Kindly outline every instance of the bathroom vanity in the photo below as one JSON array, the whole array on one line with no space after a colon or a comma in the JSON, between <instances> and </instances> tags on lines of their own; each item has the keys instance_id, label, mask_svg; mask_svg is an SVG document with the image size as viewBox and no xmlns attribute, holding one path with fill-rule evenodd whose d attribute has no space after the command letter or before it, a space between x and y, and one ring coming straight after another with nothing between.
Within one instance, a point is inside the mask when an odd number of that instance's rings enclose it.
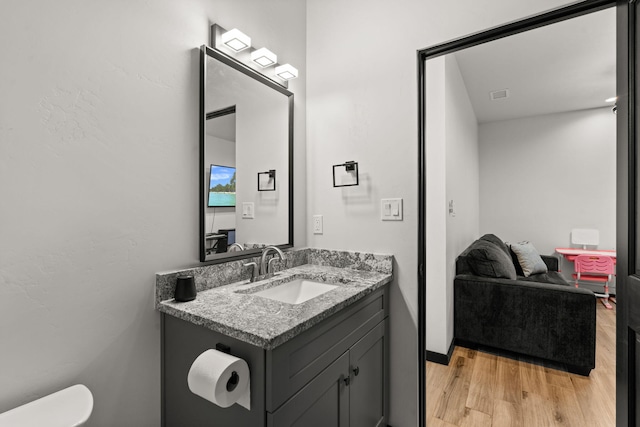
<instances>
[{"instance_id":1,"label":"bathroom vanity","mask_svg":"<svg viewBox=\"0 0 640 427\"><path fill-rule=\"evenodd\" d=\"M392 257L366 254L305 249L286 253L288 262L275 277L252 283L245 279L201 290L194 301L180 303L167 297L176 272L157 276L157 308L162 314L162 426L265 426L274 427L297 426L387 426L388 341L388 285L392 278L391 269ZM246 361L250 371L250 410L236 404L224 409L192 393L186 382L191 363L203 352L216 347ZM288 296L273 296L273 291L303 281L336 287L300 303L283 302ZM213 283L209 268L217 269L216 277L229 277L225 265L195 268L196 281L200 289Z\"/></svg>"}]
</instances>

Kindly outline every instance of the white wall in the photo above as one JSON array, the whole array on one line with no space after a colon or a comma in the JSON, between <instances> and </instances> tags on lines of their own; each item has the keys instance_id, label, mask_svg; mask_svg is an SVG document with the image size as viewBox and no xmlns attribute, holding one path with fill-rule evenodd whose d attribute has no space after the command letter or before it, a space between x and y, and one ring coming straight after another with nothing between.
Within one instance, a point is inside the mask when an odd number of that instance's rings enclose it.
<instances>
[{"instance_id":1,"label":"white wall","mask_svg":"<svg viewBox=\"0 0 640 427\"><path fill-rule=\"evenodd\" d=\"M426 350L440 354L447 354L453 339L453 281L455 274L455 258L478 236L479 224L479 170L477 120L469 99L466 88L454 55L449 55L429 60L426 65L426 97L427 185L427 202L428 209L427 226L427 302L429 309L427 313ZM448 212L448 202L454 200L454 214Z\"/></svg>"},{"instance_id":2,"label":"white wall","mask_svg":"<svg viewBox=\"0 0 640 427\"><path fill-rule=\"evenodd\" d=\"M83 382L93 391L96 403L90 426L159 426L160 419L160 317L153 307L154 273L198 264L198 188L199 46L209 41L209 25L215 21L225 27L238 27L300 69L300 77L289 86L296 95L295 125L296 151L296 213L305 219L305 176L306 4L297 0L212 0L107 2L92 0L3 0L0 4L0 55L4 59L0 74L0 264L0 412L74 383ZM306 224L299 220L296 225L296 245L305 246Z\"/></svg>"},{"instance_id":3,"label":"white wall","mask_svg":"<svg viewBox=\"0 0 640 427\"><path fill-rule=\"evenodd\" d=\"M307 234L311 246L384 252L393 254L396 260L394 281L391 287L391 341L392 349L391 362L391 426L407 426L416 425L417 319L417 188L418 172L416 50L570 2L558 0L544 0L533 2L526 0L464 0L456 2L405 0L391 2L380 0L309 0L307 9L308 41L308 205L308 224L313 214L324 214L324 235ZM331 188L331 166L346 160L358 160L364 184L348 189ZM405 218L403 222L381 222L379 206L382 197L403 197ZM427 305L428 312L439 301Z\"/></svg>"},{"instance_id":4,"label":"white wall","mask_svg":"<svg viewBox=\"0 0 640 427\"><path fill-rule=\"evenodd\" d=\"M426 299L428 307L426 314L426 350L441 354L447 354L451 338L448 332L447 322L451 314L447 284L448 268L442 268L447 265L447 152L446 115L447 77L445 56L428 61L425 65L425 90L428 95L426 99L425 123L426 155L426 204L428 211L426 219Z\"/></svg>"},{"instance_id":5,"label":"white wall","mask_svg":"<svg viewBox=\"0 0 640 427\"><path fill-rule=\"evenodd\" d=\"M446 205L441 208L447 211L446 232L446 291L440 293L447 296L441 303L445 303L448 315L435 324L430 324L428 331L437 329L446 331L446 353L453 339L453 282L455 275L455 261L458 255L471 243L479 237L480 214L479 209L479 173L478 128L477 120L456 60L454 55L446 55L445 60L446 69L445 92L446 162ZM453 201L453 213L448 212L448 203Z\"/></svg>"},{"instance_id":6,"label":"white wall","mask_svg":"<svg viewBox=\"0 0 640 427\"><path fill-rule=\"evenodd\" d=\"M616 141L615 116L609 107L480 124L480 227L482 233L493 233L510 243L528 239L542 254L553 254L556 247L570 247L570 231L574 228L594 228L600 231L600 249L615 249L615 221Z\"/></svg>"}]
</instances>

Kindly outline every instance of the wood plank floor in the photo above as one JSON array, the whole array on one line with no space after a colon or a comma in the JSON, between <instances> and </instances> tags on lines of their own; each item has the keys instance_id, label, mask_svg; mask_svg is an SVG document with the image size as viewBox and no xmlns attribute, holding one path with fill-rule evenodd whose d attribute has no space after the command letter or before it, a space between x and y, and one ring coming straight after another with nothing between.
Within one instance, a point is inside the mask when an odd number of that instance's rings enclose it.
<instances>
[{"instance_id":1,"label":"wood plank floor","mask_svg":"<svg viewBox=\"0 0 640 427\"><path fill-rule=\"evenodd\" d=\"M426 418L428 427L544 427L548 426L615 427L615 304L613 310L606 310L602 304L597 304L596 366L587 377L569 373L561 368L523 357L516 359L478 350L456 347L449 366L427 362Z\"/></svg>"}]
</instances>

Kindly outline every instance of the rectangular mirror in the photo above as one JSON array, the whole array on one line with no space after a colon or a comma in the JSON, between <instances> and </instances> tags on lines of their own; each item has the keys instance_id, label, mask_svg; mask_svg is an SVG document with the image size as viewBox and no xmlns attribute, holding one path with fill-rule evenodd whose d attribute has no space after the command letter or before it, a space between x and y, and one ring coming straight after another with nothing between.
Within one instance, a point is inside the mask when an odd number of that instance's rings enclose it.
<instances>
[{"instance_id":1,"label":"rectangular mirror","mask_svg":"<svg viewBox=\"0 0 640 427\"><path fill-rule=\"evenodd\" d=\"M202 45L201 54L200 132L200 260L218 262L250 257L261 252L262 247L270 245L286 248L293 246L293 93L221 51ZM258 191L259 174L274 170L274 191Z\"/></svg>"}]
</instances>

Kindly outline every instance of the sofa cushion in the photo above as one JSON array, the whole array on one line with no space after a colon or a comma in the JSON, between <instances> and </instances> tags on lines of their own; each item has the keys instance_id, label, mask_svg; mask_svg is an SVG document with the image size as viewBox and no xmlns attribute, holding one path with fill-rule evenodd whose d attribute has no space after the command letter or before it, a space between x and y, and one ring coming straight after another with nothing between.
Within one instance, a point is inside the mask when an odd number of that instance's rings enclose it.
<instances>
[{"instance_id":1,"label":"sofa cushion","mask_svg":"<svg viewBox=\"0 0 640 427\"><path fill-rule=\"evenodd\" d=\"M522 269L524 277L528 277L533 274L548 272L547 266L544 262L535 248L531 243L527 241L511 244L511 249L517 256L518 261Z\"/></svg>"},{"instance_id":2,"label":"sofa cushion","mask_svg":"<svg viewBox=\"0 0 640 427\"><path fill-rule=\"evenodd\" d=\"M500 278L516 279L516 272L511 259L505 252L505 251L495 244L485 240L477 240L471 246L467 256L467 262L474 273L480 276Z\"/></svg>"},{"instance_id":3,"label":"sofa cushion","mask_svg":"<svg viewBox=\"0 0 640 427\"><path fill-rule=\"evenodd\" d=\"M529 281L534 282L555 284L569 286L569 283L563 278L561 274L555 271L549 271L544 273L533 274L527 277L518 277L518 280Z\"/></svg>"}]
</instances>

